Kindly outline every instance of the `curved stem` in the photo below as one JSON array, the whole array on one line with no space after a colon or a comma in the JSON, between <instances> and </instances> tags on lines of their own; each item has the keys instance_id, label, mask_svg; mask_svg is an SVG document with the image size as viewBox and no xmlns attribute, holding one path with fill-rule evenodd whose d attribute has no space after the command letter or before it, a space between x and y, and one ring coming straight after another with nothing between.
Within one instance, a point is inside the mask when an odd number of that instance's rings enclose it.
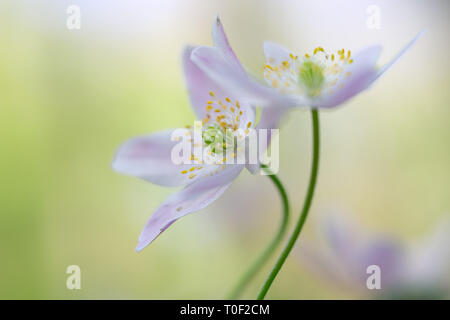
<instances>
[{"instance_id":1,"label":"curved stem","mask_svg":"<svg viewBox=\"0 0 450 320\"><path fill-rule=\"evenodd\" d=\"M307 217L311 204L316 184L319 162L319 151L320 147L319 128L319 118L317 109L311 109L312 117L313 147L313 157L308 189L303 207L298 221L293 232L281 254L262 287L257 297L258 300L263 300L270 287L291 251L303 227Z\"/></svg>"},{"instance_id":2,"label":"curved stem","mask_svg":"<svg viewBox=\"0 0 450 320\"><path fill-rule=\"evenodd\" d=\"M229 299L237 299L256 274L263 266L268 260L283 238L285 234L287 228L289 213L289 204L287 194L282 184L276 175L269 171L265 165L260 166L267 172L269 177L278 189L279 192L282 199L283 207L283 214L281 223L278 231L275 237L264 251L241 278L237 286L233 290L229 296Z\"/></svg>"}]
</instances>

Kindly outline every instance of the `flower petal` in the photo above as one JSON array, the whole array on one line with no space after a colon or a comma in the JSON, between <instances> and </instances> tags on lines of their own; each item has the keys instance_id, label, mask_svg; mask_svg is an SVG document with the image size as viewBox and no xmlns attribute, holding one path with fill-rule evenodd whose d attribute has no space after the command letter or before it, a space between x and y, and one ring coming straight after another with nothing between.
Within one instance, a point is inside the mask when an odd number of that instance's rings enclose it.
<instances>
[{"instance_id":1,"label":"flower petal","mask_svg":"<svg viewBox=\"0 0 450 320\"><path fill-rule=\"evenodd\" d=\"M150 182L160 185L169 187L176 186L181 186L191 182L188 174L181 174L181 171L190 169L194 165L175 164L172 160L172 150L176 144L181 143L176 141L172 141L171 137L174 130L167 130L161 132L134 138L127 141L119 147L113 160L112 166L115 171L132 176L138 177Z\"/></svg>"},{"instance_id":2,"label":"flower petal","mask_svg":"<svg viewBox=\"0 0 450 320\"><path fill-rule=\"evenodd\" d=\"M404 273L406 277L405 282L414 282L417 286L432 285L441 285L450 286L450 221L447 217L438 222L436 226L432 232L410 247L407 253L407 268Z\"/></svg>"},{"instance_id":3,"label":"flower petal","mask_svg":"<svg viewBox=\"0 0 450 320\"><path fill-rule=\"evenodd\" d=\"M367 277L367 267L373 265L379 266L383 275L382 280L382 287L386 288L395 286L401 275L404 271L404 252L405 254L404 248L399 241L388 236L384 236L382 237L373 237L363 246L359 252L354 252L357 257L358 264L354 273L360 277L360 281L364 281Z\"/></svg>"},{"instance_id":4,"label":"flower petal","mask_svg":"<svg viewBox=\"0 0 450 320\"><path fill-rule=\"evenodd\" d=\"M278 129L280 120L287 110L285 109L273 107L271 108L265 108L261 110L261 114L259 122L258 121L257 129Z\"/></svg>"},{"instance_id":5,"label":"flower petal","mask_svg":"<svg viewBox=\"0 0 450 320\"><path fill-rule=\"evenodd\" d=\"M360 235L358 232L358 227L354 222L354 221L339 214L333 213L322 216L320 227L329 246L335 255L336 256L341 258L343 263L353 264L355 261L355 252L359 251L361 244L359 240Z\"/></svg>"},{"instance_id":6,"label":"flower petal","mask_svg":"<svg viewBox=\"0 0 450 320\"><path fill-rule=\"evenodd\" d=\"M207 101L211 99L209 92L214 92L221 97L225 95L220 87L215 84L191 59L191 54L195 47L187 46L184 51L182 59L183 61L183 66L186 84L188 90L190 101L195 113L199 119L203 119L206 114L205 108Z\"/></svg>"},{"instance_id":7,"label":"flower petal","mask_svg":"<svg viewBox=\"0 0 450 320\"><path fill-rule=\"evenodd\" d=\"M224 89L213 81L195 64L193 62L190 57L192 52L196 47L186 47L183 56L183 64L186 82L190 98L191 104L197 116L201 119L205 117L207 112L205 108L209 100L224 100L228 97L234 100L239 100L239 97ZM254 122L255 112L254 108L246 103L241 104L246 120ZM214 92L214 97L210 97L210 92Z\"/></svg>"},{"instance_id":8,"label":"flower petal","mask_svg":"<svg viewBox=\"0 0 450 320\"><path fill-rule=\"evenodd\" d=\"M279 123L282 117L288 109L282 108L270 107L272 108L262 108L261 113L260 119L255 129L267 129L267 138L266 147L270 146L271 136L271 129L279 129ZM260 165L259 163L257 164L246 164L246 168L253 174L259 173ZM266 150L259 150L259 143L258 145L258 153L261 154ZM260 139L260 137L257 138Z\"/></svg>"},{"instance_id":9,"label":"flower petal","mask_svg":"<svg viewBox=\"0 0 450 320\"><path fill-rule=\"evenodd\" d=\"M391 61L379 69L377 70L375 66L381 51L381 47L375 46L367 48L354 57L354 63L348 66L343 73L349 72L351 75L347 81L342 81L343 87L338 89L333 93L317 98L313 105L325 108L332 108L346 101L367 88L386 71L409 49L424 32L424 30L415 36ZM339 88L340 82L335 86Z\"/></svg>"},{"instance_id":10,"label":"flower petal","mask_svg":"<svg viewBox=\"0 0 450 320\"><path fill-rule=\"evenodd\" d=\"M269 88L253 79L234 70L233 66L230 65L222 52L216 48L208 47L198 47L192 51L191 57L194 63L208 75L215 83L219 83L221 87L231 95L245 102L262 107L276 106L279 107L291 107L297 105L298 101L294 98L282 95L271 88Z\"/></svg>"},{"instance_id":11,"label":"flower petal","mask_svg":"<svg viewBox=\"0 0 450 320\"><path fill-rule=\"evenodd\" d=\"M241 171L243 167L242 165L229 165L226 169L214 176L197 181L187 186L182 190L170 196L155 212L148 221L141 234L135 251L140 251L153 241L158 235L164 231L173 223L178 219L186 215L204 208L209 205L222 195Z\"/></svg>"},{"instance_id":12,"label":"flower petal","mask_svg":"<svg viewBox=\"0 0 450 320\"><path fill-rule=\"evenodd\" d=\"M381 51L381 46L373 46L365 49L354 56L354 63L351 64L344 69L343 74L349 73L351 75L347 78L342 77L340 81L335 86L336 89L331 93L326 93L313 100L313 106L316 106L324 108L331 108L339 105L351 98L366 88L374 81L376 73L375 66Z\"/></svg>"},{"instance_id":13,"label":"flower petal","mask_svg":"<svg viewBox=\"0 0 450 320\"><path fill-rule=\"evenodd\" d=\"M236 73L240 74L245 77L246 73L234 52L229 44L228 40L226 35L222 24L220 20L219 15L217 15L215 21L213 24L212 32L212 36L215 48L222 52L224 57L227 62Z\"/></svg>"},{"instance_id":14,"label":"flower petal","mask_svg":"<svg viewBox=\"0 0 450 320\"><path fill-rule=\"evenodd\" d=\"M263 44L263 48L266 61L272 65L281 65L283 61L290 61L290 55L292 51L291 51L284 47L278 44L269 41L265 41Z\"/></svg>"},{"instance_id":15,"label":"flower petal","mask_svg":"<svg viewBox=\"0 0 450 320\"><path fill-rule=\"evenodd\" d=\"M422 36L425 31L424 29L423 31L419 32L408 44L404 46L396 56L389 62L382 67L377 71L376 76L373 80L374 81L390 68L408 49L410 49L412 45L416 42L419 37Z\"/></svg>"}]
</instances>

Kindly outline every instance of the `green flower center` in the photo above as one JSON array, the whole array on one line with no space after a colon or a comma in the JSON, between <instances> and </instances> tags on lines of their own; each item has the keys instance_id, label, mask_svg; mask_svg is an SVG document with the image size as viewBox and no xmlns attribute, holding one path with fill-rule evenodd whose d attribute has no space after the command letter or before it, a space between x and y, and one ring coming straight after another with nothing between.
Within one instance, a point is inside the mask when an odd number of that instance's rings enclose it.
<instances>
[{"instance_id":1,"label":"green flower center","mask_svg":"<svg viewBox=\"0 0 450 320\"><path fill-rule=\"evenodd\" d=\"M213 153L217 153L222 150L225 150L233 145L233 134L230 129L225 131L220 125L214 123L207 126L203 129L202 135L203 141L206 146L210 147Z\"/></svg>"},{"instance_id":2,"label":"green flower center","mask_svg":"<svg viewBox=\"0 0 450 320\"><path fill-rule=\"evenodd\" d=\"M308 91L309 95L314 96L318 95L322 86L324 82L325 78L323 74L324 68L318 64L310 60L304 61L299 70L299 82L305 86Z\"/></svg>"}]
</instances>

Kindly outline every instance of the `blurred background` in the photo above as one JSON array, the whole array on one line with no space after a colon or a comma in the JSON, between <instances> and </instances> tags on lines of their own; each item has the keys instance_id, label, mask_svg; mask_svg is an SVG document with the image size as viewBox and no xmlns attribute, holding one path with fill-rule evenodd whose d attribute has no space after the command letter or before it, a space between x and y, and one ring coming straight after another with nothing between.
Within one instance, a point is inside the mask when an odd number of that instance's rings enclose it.
<instances>
[{"instance_id":1,"label":"blurred background","mask_svg":"<svg viewBox=\"0 0 450 320\"><path fill-rule=\"evenodd\" d=\"M267 177L242 174L228 191L210 207L180 220L141 253L134 252L138 236L151 213L173 191L113 172L110 166L116 147L126 139L150 132L192 124L195 119L189 105L181 68L181 51L186 44L211 44L210 30L215 14L219 13L235 52L250 72L261 78L264 61L261 46L264 40L277 41L301 54L316 47L357 50L367 45L378 43L383 46L380 63L386 62L421 29L427 32L406 55L372 88L339 108L322 114L322 150L319 180L310 216L300 240L267 296L272 299L365 298L365 293L347 290L326 281L306 268L300 253L303 239L310 243L315 241L322 211L338 211L364 225L363 229L390 234L408 244L427 235L450 214L450 120L449 59L450 2L443 1L238 1L117 1L106 0L36 1L5 0L0 3L0 299L222 299L275 233L280 217L281 203L275 188ZM311 156L310 114L296 110L284 121L280 135L280 178L288 189L294 219L299 215L307 183ZM81 267L81 290L67 290L66 285L66 267L74 264ZM75 4L81 9L81 29L69 30L66 25L68 6ZM267 265L244 294L244 298L254 298L271 265ZM369 28L367 8L373 4L380 9L380 29Z\"/></svg>"}]
</instances>

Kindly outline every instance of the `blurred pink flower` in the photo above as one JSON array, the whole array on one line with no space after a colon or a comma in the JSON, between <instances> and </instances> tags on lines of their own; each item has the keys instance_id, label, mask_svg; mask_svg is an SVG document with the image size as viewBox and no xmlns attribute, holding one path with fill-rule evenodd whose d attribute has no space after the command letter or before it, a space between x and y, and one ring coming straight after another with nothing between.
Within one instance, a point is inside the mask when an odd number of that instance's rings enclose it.
<instances>
[{"instance_id":1,"label":"blurred pink flower","mask_svg":"<svg viewBox=\"0 0 450 320\"><path fill-rule=\"evenodd\" d=\"M217 15L213 28L213 35L215 47L199 47L192 52L192 60L213 79L224 86L240 91L242 95L261 106L278 107L292 107L296 106L330 108L338 106L367 88L387 70L409 49L422 33L415 36L391 61L380 68L375 67L382 48L378 45L363 49L353 57L350 50L341 49L335 53L328 52L321 47L314 48L313 52L298 56L290 50L271 42L265 42L263 46L266 59L264 77L268 85L266 86L247 76L243 70L236 71L233 65L238 60L234 57L230 60L220 48L223 44L229 47L227 43L222 43L220 39L225 39L223 27Z\"/></svg>"},{"instance_id":2,"label":"blurred pink flower","mask_svg":"<svg viewBox=\"0 0 450 320\"><path fill-rule=\"evenodd\" d=\"M364 232L361 226L339 214L327 214L321 221L319 228L325 240L325 248L305 242L299 246L298 251L300 260L306 267L332 283L352 289L364 295L371 294L384 298L411 298L446 297L450 294L450 226L447 221L438 225L430 234L414 244L407 244L392 236L384 234L368 234ZM367 272L367 266L378 265L381 271L381 290L369 290L366 286L366 281L369 276Z\"/></svg>"},{"instance_id":3,"label":"blurred pink flower","mask_svg":"<svg viewBox=\"0 0 450 320\"><path fill-rule=\"evenodd\" d=\"M192 155L190 164L175 164L171 158L172 151L178 140L173 137L173 130L169 130L131 139L123 144L118 150L112 164L113 169L121 173L141 178L153 183L164 186L186 186L182 190L172 195L156 210L147 223L140 236L136 250L140 251L149 244L162 232L178 219L190 213L203 209L220 197L244 168L245 164L227 164L223 157L225 153L225 143L216 144L219 138L223 138L226 142L227 134L226 129L240 130L245 138L253 128L276 128L276 121L265 122L261 121L255 127L255 109L248 101L230 88L224 88L219 84L213 81L191 61L191 54L195 47L187 47L183 54L183 65L186 82L192 107L198 118L203 119L199 124L201 132L201 147L209 150L210 159L206 162ZM245 75L244 70L229 46L224 34L218 34L215 39L218 43L217 47L234 72ZM268 119L266 113L272 116L269 108L262 113L261 119ZM185 134L191 137L194 131L191 129L185 129ZM254 171L256 165L247 164L247 168Z\"/></svg>"}]
</instances>

